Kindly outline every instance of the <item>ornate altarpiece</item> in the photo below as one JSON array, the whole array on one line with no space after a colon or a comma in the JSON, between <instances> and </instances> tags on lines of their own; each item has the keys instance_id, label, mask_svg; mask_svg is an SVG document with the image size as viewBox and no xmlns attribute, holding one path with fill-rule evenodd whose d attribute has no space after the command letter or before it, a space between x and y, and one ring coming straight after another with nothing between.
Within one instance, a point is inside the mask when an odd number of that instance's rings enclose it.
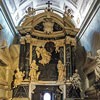
<instances>
[{"instance_id":1,"label":"ornate altarpiece","mask_svg":"<svg viewBox=\"0 0 100 100\"><path fill-rule=\"evenodd\" d=\"M21 36L20 43L20 52L19 67L19 71L25 74L24 75L22 82L14 87L13 93L13 97L15 98L22 97L26 97L31 99L29 100L43 100L43 96L45 92L49 92L52 96L52 100L65 100L68 96L67 86L70 84L69 79L73 74L76 67L75 66L75 53L76 41L75 36L78 31L75 27L71 20L72 19L72 15L68 12L65 11L63 18L61 17L57 14L49 7L44 10L44 12L36 15L36 11L30 7L27 12L28 13L25 17L22 23L17 28Z\"/></svg>"}]
</instances>

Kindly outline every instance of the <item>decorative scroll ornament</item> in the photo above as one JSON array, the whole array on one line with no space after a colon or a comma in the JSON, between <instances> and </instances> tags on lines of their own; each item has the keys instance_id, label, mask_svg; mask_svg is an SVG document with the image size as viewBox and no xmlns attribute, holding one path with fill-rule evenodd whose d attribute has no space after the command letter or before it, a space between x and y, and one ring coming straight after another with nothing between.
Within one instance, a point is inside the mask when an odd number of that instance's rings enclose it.
<instances>
[{"instance_id":1,"label":"decorative scroll ornament","mask_svg":"<svg viewBox=\"0 0 100 100\"><path fill-rule=\"evenodd\" d=\"M31 79L31 81L38 81L38 80L40 73L41 72L37 72L38 70L38 65L37 67L36 62L37 61L33 60L30 66L30 71L29 75Z\"/></svg>"},{"instance_id":2,"label":"decorative scroll ornament","mask_svg":"<svg viewBox=\"0 0 100 100\"><path fill-rule=\"evenodd\" d=\"M97 49L97 53L96 60L97 62L95 70L96 80L97 81L99 81L100 79L100 48L98 51Z\"/></svg>"},{"instance_id":3,"label":"decorative scroll ornament","mask_svg":"<svg viewBox=\"0 0 100 100\"><path fill-rule=\"evenodd\" d=\"M16 71L17 71L15 74L14 87L15 88L19 85L20 85L23 80L24 75L25 76L24 72L19 71L19 69L18 67Z\"/></svg>"}]
</instances>

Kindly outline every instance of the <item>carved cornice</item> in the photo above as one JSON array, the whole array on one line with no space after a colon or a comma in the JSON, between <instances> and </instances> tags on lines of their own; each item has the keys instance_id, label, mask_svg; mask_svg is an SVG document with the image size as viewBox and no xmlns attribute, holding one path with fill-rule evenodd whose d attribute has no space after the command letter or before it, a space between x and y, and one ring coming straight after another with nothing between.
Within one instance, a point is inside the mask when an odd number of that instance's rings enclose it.
<instances>
[{"instance_id":1,"label":"carved cornice","mask_svg":"<svg viewBox=\"0 0 100 100\"><path fill-rule=\"evenodd\" d=\"M47 43L45 42L50 42L51 40L40 40L33 38L32 37L31 43L32 45L40 47L38 46L43 46ZM64 41L64 39L61 39L57 40L52 40L52 42L54 42L54 44L58 47L64 46L65 39Z\"/></svg>"},{"instance_id":2,"label":"carved cornice","mask_svg":"<svg viewBox=\"0 0 100 100\"><path fill-rule=\"evenodd\" d=\"M55 32L54 32L51 34L50 35L44 34L45 33L37 30L33 30L32 35L39 37L51 38L55 38L64 36L64 32L63 31Z\"/></svg>"}]
</instances>

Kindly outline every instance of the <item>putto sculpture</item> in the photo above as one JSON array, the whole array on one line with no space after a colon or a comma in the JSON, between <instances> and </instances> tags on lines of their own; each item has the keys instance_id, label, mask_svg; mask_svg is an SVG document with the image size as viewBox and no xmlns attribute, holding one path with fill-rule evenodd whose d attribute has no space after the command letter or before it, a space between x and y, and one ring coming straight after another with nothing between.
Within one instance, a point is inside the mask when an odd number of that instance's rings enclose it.
<instances>
[{"instance_id":1,"label":"putto sculpture","mask_svg":"<svg viewBox=\"0 0 100 100\"><path fill-rule=\"evenodd\" d=\"M14 83L14 88L15 88L19 85L20 85L23 80L24 75L25 76L24 72L20 71L18 67L16 70Z\"/></svg>"}]
</instances>

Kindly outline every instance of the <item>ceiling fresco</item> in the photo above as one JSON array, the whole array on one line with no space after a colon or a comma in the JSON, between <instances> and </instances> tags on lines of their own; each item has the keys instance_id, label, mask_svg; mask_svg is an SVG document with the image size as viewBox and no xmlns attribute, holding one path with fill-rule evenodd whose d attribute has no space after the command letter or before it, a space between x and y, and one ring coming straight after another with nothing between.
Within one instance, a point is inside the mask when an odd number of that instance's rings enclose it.
<instances>
[{"instance_id":1,"label":"ceiling fresco","mask_svg":"<svg viewBox=\"0 0 100 100\"><path fill-rule=\"evenodd\" d=\"M9 10L13 20L16 26L17 26L19 22L23 17L24 16L26 11L28 7L31 7L35 9L44 9L48 6L47 2L48 4L48 1L50 1L50 6L51 8L56 10L62 13L66 10L65 9L66 6L72 10L74 18L72 19L75 21L76 27L80 27L80 26L86 15L94 0L9 0L5 0L5 2Z\"/></svg>"}]
</instances>

